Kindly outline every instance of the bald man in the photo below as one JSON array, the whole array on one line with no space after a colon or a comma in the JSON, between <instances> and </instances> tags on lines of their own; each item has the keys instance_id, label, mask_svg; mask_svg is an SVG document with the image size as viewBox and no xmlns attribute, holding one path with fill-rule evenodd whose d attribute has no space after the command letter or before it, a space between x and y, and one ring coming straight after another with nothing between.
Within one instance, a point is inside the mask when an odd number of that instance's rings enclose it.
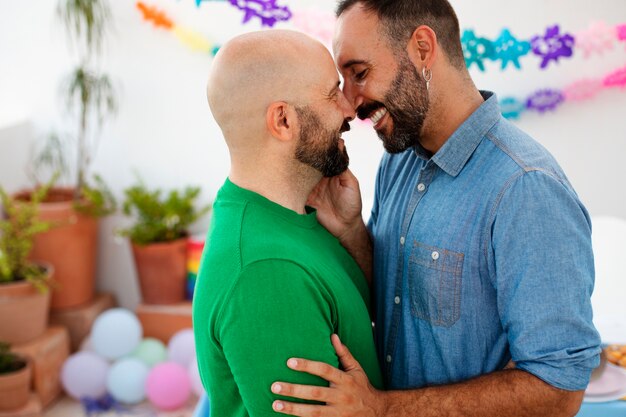
<instances>
[{"instance_id":1,"label":"bald man","mask_svg":"<svg viewBox=\"0 0 626 417\"><path fill-rule=\"evenodd\" d=\"M200 375L210 399L210 413L212 417L247 416L276 416L271 404L281 397L270 392L270 386L277 378L296 383L327 385L322 379L290 370L284 364L293 356L312 358L339 367L339 360L331 343L331 335L336 334L348 345L375 386L381 387L381 377L375 354L370 317L368 287L360 268L334 237L318 223L315 212L305 206L309 193L323 176L334 176L348 169L348 156L340 136L355 114L339 87L339 78L329 52L319 43L298 32L272 30L242 35L225 44L214 59L209 79L207 95L212 114L222 130L231 158L231 171L215 200L211 229L203 256L194 298L193 317Z\"/></svg>"}]
</instances>

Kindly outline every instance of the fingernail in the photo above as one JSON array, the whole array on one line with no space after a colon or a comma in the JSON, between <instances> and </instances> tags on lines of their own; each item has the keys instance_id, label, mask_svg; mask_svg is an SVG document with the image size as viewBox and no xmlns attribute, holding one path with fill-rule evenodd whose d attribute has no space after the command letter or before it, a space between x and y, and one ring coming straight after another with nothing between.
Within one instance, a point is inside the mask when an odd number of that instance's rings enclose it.
<instances>
[{"instance_id":1,"label":"fingernail","mask_svg":"<svg viewBox=\"0 0 626 417\"><path fill-rule=\"evenodd\" d=\"M282 390L282 386L280 384L274 383L271 388L273 393L278 393Z\"/></svg>"},{"instance_id":2,"label":"fingernail","mask_svg":"<svg viewBox=\"0 0 626 417\"><path fill-rule=\"evenodd\" d=\"M298 364L296 359L289 359L287 363L287 364L290 368L294 368L297 367L297 363Z\"/></svg>"},{"instance_id":3,"label":"fingernail","mask_svg":"<svg viewBox=\"0 0 626 417\"><path fill-rule=\"evenodd\" d=\"M284 406L282 402L277 401L275 402L274 403L274 410L279 411L283 410L284 408Z\"/></svg>"}]
</instances>

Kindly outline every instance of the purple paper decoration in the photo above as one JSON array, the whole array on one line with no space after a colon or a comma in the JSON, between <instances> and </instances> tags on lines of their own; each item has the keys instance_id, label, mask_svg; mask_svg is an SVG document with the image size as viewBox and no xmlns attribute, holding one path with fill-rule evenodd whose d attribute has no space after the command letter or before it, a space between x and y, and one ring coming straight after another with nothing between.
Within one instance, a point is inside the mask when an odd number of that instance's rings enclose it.
<instances>
[{"instance_id":1,"label":"purple paper decoration","mask_svg":"<svg viewBox=\"0 0 626 417\"><path fill-rule=\"evenodd\" d=\"M535 110L541 113L543 113L549 110L555 110L564 100L564 96L560 91L551 89L543 89L539 90L529 97L526 102L526 107L530 110Z\"/></svg>"},{"instance_id":2,"label":"purple paper decoration","mask_svg":"<svg viewBox=\"0 0 626 417\"><path fill-rule=\"evenodd\" d=\"M483 73L485 70L483 60L492 58L494 52L494 48L492 42L485 38L480 38L476 36L473 30L465 30L461 39L466 66L470 68L472 64L476 64Z\"/></svg>"},{"instance_id":3,"label":"purple paper decoration","mask_svg":"<svg viewBox=\"0 0 626 417\"><path fill-rule=\"evenodd\" d=\"M519 62L519 58L528 54L530 50L530 43L526 41L521 41L517 39L510 33L509 29L504 28L500 35L493 43L493 54L491 59L496 60L501 60L502 64L501 69L503 70L507 67L509 63L513 63L516 68L521 69L521 66Z\"/></svg>"},{"instance_id":4,"label":"purple paper decoration","mask_svg":"<svg viewBox=\"0 0 626 417\"><path fill-rule=\"evenodd\" d=\"M94 399L96 398L85 397L81 398L81 403L83 406L85 411L88 416L97 415L104 412L114 411L117 413L115 414L127 411L128 410L115 400L111 395L107 393L102 398Z\"/></svg>"},{"instance_id":5,"label":"purple paper decoration","mask_svg":"<svg viewBox=\"0 0 626 417\"><path fill-rule=\"evenodd\" d=\"M256 17L260 18L262 25L272 27L279 21L287 21L292 17L292 13L287 6L278 6L276 3L277 0L230 0L230 3L234 6L245 12L243 23L247 23L251 18Z\"/></svg>"},{"instance_id":6,"label":"purple paper decoration","mask_svg":"<svg viewBox=\"0 0 626 417\"><path fill-rule=\"evenodd\" d=\"M531 43L533 53L539 56L543 57L540 67L541 69L545 69L551 60L558 63L558 59L564 57L571 57L573 54L573 49L575 42L574 38L572 35L565 33L561 34L559 24L551 27L547 28L545 36L536 36L532 38Z\"/></svg>"}]
</instances>

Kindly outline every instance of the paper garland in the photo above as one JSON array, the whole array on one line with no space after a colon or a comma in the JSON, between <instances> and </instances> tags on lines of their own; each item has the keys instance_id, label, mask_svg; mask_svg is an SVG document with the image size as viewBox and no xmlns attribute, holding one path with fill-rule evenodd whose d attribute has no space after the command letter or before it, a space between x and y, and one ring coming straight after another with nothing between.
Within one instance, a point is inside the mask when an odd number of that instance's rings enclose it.
<instances>
[{"instance_id":1,"label":"paper garland","mask_svg":"<svg viewBox=\"0 0 626 417\"><path fill-rule=\"evenodd\" d=\"M611 27L601 22L591 24L585 31L579 32L576 36L566 33L562 33L559 25L548 27L544 35L536 35L529 41L519 40L512 35L509 29L503 29L498 38L494 41L479 37L471 30L465 30L461 39L467 66L477 65L481 71L485 71L484 60L501 61L501 70L505 69L511 65L521 70L520 58L532 53L541 58L540 68L545 69L549 64L574 55L574 47L581 50L585 57L612 49L616 40L622 42L626 41L626 23ZM540 89L524 99L513 97L505 97L500 100L502 114L508 119L517 119L526 112L531 111L542 113L555 110L565 102L589 100L606 88L618 88L626 89L626 65L608 74L603 79L584 79L573 82L561 90L553 89ZM151 22L157 27L172 31L177 38L190 49L213 55L220 49L218 45L196 32L176 25L165 13L138 0L136 5L146 21ZM327 43L331 40L334 24L333 14L309 10L282 14L287 19L293 17L293 26ZM265 19L258 15L255 8L244 16L244 23L253 17L259 17L264 25L273 26L280 18L275 20L267 15ZM262 3L272 7L276 6L276 0L259 0L249 1L239 0L240 4ZM202 1L228 1L234 4L238 0L195 0L198 7Z\"/></svg>"},{"instance_id":2,"label":"paper garland","mask_svg":"<svg viewBox=\"0 0 626 417\"><path fill-rule=\"evenodd\" d=\"M559 25L550 26L546 29L545 34L533 36L530 41L520 40L513 36L508 28L504 28L498 38L493 41L482 37L478 37L473 30L464 30L461 39L465 59L467 67L477 66L481 71L485 71L484 60L502 61L501 70L506 69L511 62L516 68L521 69L519 59L531 53L541 59L540 68L545 70L551 62L557 63L561 59L574 57L576 50L580 50L585 58L589 58L592 54L601 54L608 50L613 49L615 42L626 42L626 24L610 26L603 22L592 22L589 27L575 34L562 32Z\"/></svg>"},{"instance_id":3,"label":"paper garland","mask_svg":"<svg viewBox=\"0 0 626 417\"><path fill-rule=\"evenodd\" d=\"M292 16L291 10L286 6L280 6L276 4L278 0L195 0L197 8L199 7L203 1L228 1L230 4L244 12L244 18L242 23L246 23L254 17L258 17L261 21L262 26L273 27L278 21L288 21Z\"/></svg>"},{"instance_id":4,"label":"paper garland","mask_svg":"<svg viewBox=\"0 0 626 417\"><path fill-rule=\"evenodd\" d=\"M144 20L151 22L158 28L160 27L172 31L176 38L192 50L209 54L215 55L219 49L220 45L216 44L197 32L177 25L163 12L153 6L149 6L139 0L136 5L142 14Z\"/></svg>"},{"instance_id":5,"label":"paper garland","mask_svg":"<svg viewBox=\"0 0 626 417\"><path fill-rule=\"evenodd\" d=\"M548 111L553 111L565 102L570 101L581 101L591 99L604 89L613 88L617 88L626 89L626 65L608 74L603 79L584 79L571 83L562 90L550 89L540 89L523 100L515 97L505 97L500 100L500 104L503 116L510 119L518 119L525 111L535 111L543 114Z\"/></svg>"}]
</instances>

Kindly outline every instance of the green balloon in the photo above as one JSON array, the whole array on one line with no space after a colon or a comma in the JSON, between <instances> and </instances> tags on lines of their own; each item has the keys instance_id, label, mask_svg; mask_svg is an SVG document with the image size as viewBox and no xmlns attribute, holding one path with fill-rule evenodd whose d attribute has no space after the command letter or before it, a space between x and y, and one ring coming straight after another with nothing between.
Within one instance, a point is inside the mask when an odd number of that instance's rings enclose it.
<instances>
[{"instance_id":1,"label":"green balloon","mask_svg":"<svg viewBox=\"0 0 626 417\"><path fill-rule=\"evenodd\" d=\"M150 368L159 363L164 362L167 358L167 350L164 344L160 340L153 338L145 338L140 343L131 356L138 359L144 363Z\"/></svg>"}]
</instances>

